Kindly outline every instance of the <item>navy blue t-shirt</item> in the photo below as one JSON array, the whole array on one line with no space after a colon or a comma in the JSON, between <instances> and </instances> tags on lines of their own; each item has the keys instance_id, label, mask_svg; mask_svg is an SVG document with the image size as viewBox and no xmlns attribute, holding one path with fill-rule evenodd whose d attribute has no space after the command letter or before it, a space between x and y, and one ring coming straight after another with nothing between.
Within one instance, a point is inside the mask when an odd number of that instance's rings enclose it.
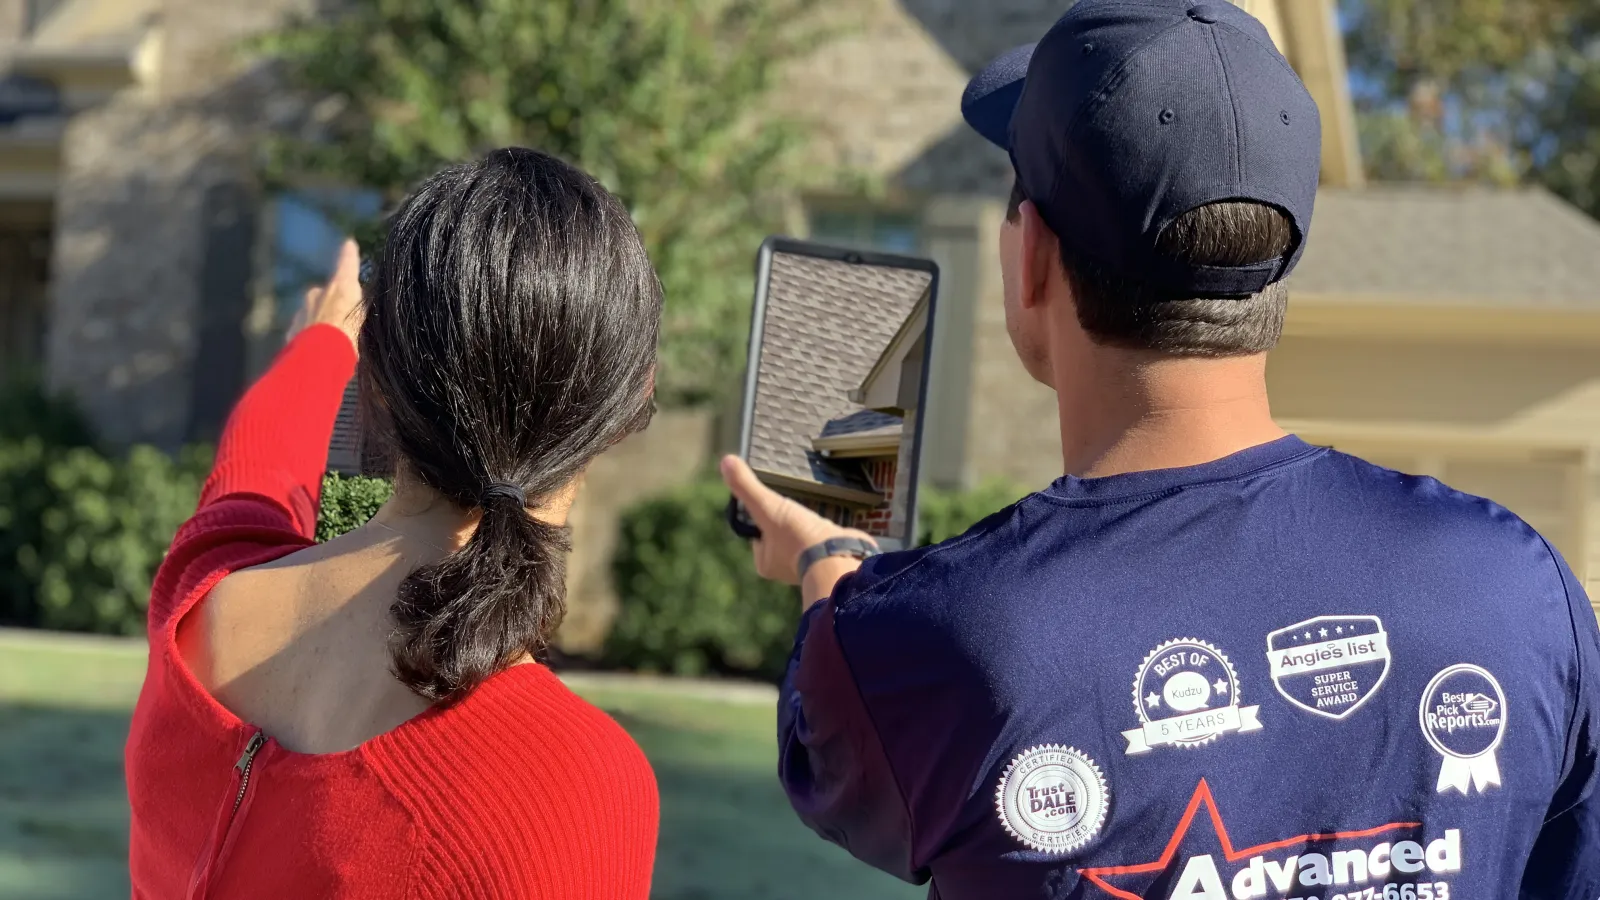
<instances>
[{"instance_id":1,"label":"navy blue t-shirt","mask_svg":"<svg viewBox=\"0 0 1600 900\"><path fill-rule=\"evenodd\" d=\"M872 559L805 615L779 702L780 775L796 809L811 828L870 863L913 882L931 879L930 897L1401 900L1600 897L1600 633L1584 593L1557 552L1532 528L1497 504L1288 437L1202 466L1089 479L1064 478L944 544Z\"/></svg>"}]
</instances>

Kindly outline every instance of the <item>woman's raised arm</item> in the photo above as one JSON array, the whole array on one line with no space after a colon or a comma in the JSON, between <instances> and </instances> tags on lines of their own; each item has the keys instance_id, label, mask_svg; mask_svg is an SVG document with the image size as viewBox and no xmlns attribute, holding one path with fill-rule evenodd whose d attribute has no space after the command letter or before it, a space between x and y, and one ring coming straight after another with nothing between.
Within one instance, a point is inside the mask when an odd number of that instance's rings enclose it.
<instances>
[{"instance_id":1,"label":"woman's raised arm","mask_svg":"<svg viewBox=\"0 0 1600 900\"><path fill-rule=\"evenodd\" d=\"M290 329L289 341L265 374L247 391L230 416L219 443L216 462L202 492L197 519L206 519L209 526L221 525L211 513L224 497L273 504L289 517L288 527L308 539L314 534L321 481L326 465L328 447L344 388L353 374L356 360L355 343L361 320L361 287L358 279L359 251L354 241L344 242L336 270L328 285L310 289ZM261 509L244 513L259 525Z\"/></svg>"}]
</instances>

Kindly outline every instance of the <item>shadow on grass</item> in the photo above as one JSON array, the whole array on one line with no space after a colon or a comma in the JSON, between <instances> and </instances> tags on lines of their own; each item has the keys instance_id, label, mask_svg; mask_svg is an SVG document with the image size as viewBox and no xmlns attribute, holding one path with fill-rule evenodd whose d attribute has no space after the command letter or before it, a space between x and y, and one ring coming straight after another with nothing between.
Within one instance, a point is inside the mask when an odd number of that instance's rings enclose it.
<instances>
[{"instance_id":1,"label":"shadow on grass","mask_svg":"<svg viewBox=\"0 0 1600 900\"><path fill-rule=\"evenodd\" d=\"M780 900L810 898L837 900L925 897L925 890L901 883L850 858L844 851L820 839L799 822L778 785L772 738L754 739L748 734L670 727L642 716L611 710L612 715L635 737L650 758L661 790L662 822L652 896L658 900Z\"/></svg>"},{"instance_id":2,"label":"shadow on grass","mask_svg":"<svg viewBox=\"0 0 1600 900\"><path fill-rule=\"evenodd\" d=\"M130 892L126 869L128 826L122 755L130 721L128 713L7 703L0 705L0 888L0 894L18 900L125 898Z\"/></svg>"}]
</instances>

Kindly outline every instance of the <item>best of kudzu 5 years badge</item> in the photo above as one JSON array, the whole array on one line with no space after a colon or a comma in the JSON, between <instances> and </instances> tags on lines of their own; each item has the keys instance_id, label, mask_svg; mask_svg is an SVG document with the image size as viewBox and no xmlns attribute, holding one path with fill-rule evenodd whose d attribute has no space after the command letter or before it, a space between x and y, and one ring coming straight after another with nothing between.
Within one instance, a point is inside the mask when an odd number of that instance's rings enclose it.
<instances>
[{"instance_id":1,"label":"best of kudzu 5 years badge","mask_svg":"<svg viewBox=\"0 0 1600 900\"><path fill-rule=\"evenodd\" d=\"M1142 754L1160 746L1191 748L1202 746L1229 732L1259 731L1258 706L1240 707L1238 678L1229 660L1216 646L1190 637L1165 642L1149 653L1138 668L1134 684L1134 704L1141 727L1122 732L1128 743L1127 754Z\"/></svg>"}]
</instances>

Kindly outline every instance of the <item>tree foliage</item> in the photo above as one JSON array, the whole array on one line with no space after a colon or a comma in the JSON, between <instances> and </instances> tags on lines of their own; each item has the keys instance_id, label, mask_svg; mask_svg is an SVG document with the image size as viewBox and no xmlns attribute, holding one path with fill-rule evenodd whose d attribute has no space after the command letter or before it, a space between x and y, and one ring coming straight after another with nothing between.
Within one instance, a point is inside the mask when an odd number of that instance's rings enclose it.
<instances>
[{"instance_id":1,"label":"tree foliage","mask_svg":"<svg viewBox=\"0 0 1600 900\"><path fill-rule=\"evenodd\" d=\"M1368 170L1377 178L1541 183L1593 214L1600 214L1600 6L1590 0L1344 0L1342 10Z\"/></svg>"},{"instance_id":2,"label":"tree foliage","mask_svg":"<svg viewBox=\"0 0 1600 900\"><path fill-rule=\"evenodd\" d=\"M629 206L660 274L666 297L659 390L669 403L714 400L735 381L747 319L753 254L763 236L781 225L782 200L808 180L798 160L808 131L804 122L771 113L767 102L785 64L827 36L814 9L820 0L350 0L336 18L303 20L268 38L259 47L313 103L305 125L273 143L267 172L274 181L313 178L380 189L391 202L438 168L496 147L521 144L554 153L592 173Z\"/></svg>"}]
</instances>

